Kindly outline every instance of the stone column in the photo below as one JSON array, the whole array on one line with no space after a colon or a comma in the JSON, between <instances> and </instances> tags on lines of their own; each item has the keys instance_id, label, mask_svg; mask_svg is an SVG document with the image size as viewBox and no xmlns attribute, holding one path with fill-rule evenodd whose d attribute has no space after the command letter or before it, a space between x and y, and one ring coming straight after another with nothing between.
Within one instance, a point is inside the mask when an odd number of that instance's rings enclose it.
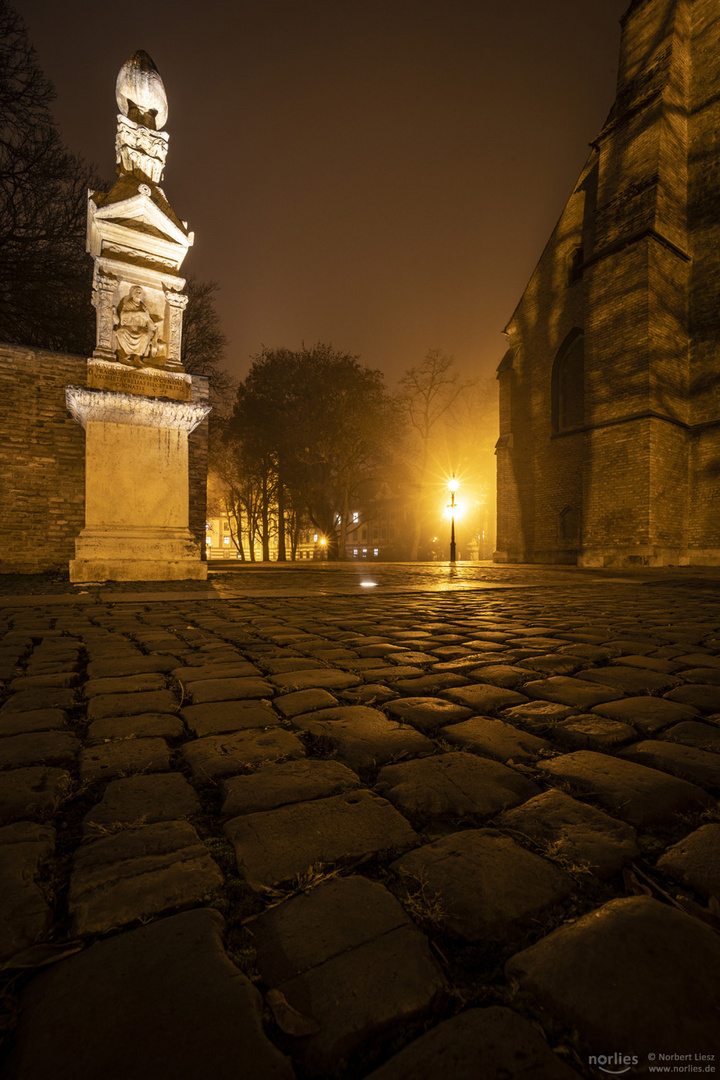
<instances>
[{"instance_id":1,"label":"stone column","mask_svg":"<svg viewBox=\"0 0 720 1080\"><path fill-rule=\"evenodd\" d=\"M116 359L116 352L114 346L114 300L118 284L118 279L112 275L97 271L93 283L92 303L96 310L97 315L96 330L96 346L93 353L94 358L110 360Z\"/></svg>"},{"instance_id":2,"label":"stone column","mask_svg":"<svg viewBox=\"0 0 720 1080\"><path fill-rule=\"evenodd\" d=\"M164 289L169 317L169 326L167 350L167 367L171 369L181 369L182 326L183 314L188 302L187 296L165 285Z\"/></svg>"}]
</instances>

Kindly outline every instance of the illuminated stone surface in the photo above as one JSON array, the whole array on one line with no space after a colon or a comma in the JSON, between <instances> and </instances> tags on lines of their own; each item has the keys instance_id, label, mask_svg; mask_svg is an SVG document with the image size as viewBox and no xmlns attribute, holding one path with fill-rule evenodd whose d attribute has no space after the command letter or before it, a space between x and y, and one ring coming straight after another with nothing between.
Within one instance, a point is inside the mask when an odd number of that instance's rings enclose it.
<instances>
[{"instance_id":1,"label":"illuminated stone surface","mask_svg":"<svg viewBox=\"0 0 720 1080\"><path fill-rule=\"evenodd\" d=\"M614 700L622 696L622 692L607 685L591 685L587 682L578 678L559 676L554 676L547 679L527 682L523 687L524 693L532 698L537 698L570 706L582 710L586 710L600 703Z\"/></svg>"},{"instance_id":2,"label":"illuminated stone surface","mask_svg":"<svg viewBox=\"0 0 720 1080\"><path fill-rule=\"evenodd\" d=\"M687 684L670 691L665 696L668 700L689 706L703 713L720 713L720 686L709 684Z\"/></svg>"},{"instance_id":3,"label":"illuminated stone surface","mask_svg":"<svg viewBox=\"0 0 720 1080\"><path fill-rule=\"evenodd\" d=\"M592 1054L607 1054L616 1047L644 1057L649 1053L691 1054L717 1051L717 1016L720 1005L720 938L700 921L646 896L617 899L566 927L562 927L507 961L505 975L566 1025L574 1029Z\"/></svg>"},{"instance_id":4,"label":"illuminated stone surface","mask_svg":"<svg viewBox=\"0 0 720 1080\"><path fill-rule=\"evenodd\" d=\"M498 710L526 703L528 699L525 695L512 690L490 686L485 684L478 683L473 685L448 691L447 695L450 700L470 708L475 712L480 713Z\"/></svg>"},{"instance_id":5,"label":"illuminated stone surface","mask_svg":"<svg viewBox=\"0 0 720 1080\"><path fill-rule=\"evenodd\" d=\"M400 1006L429 996L397 991L413 969L406 922L343 950L341 934L363 924L372 905L365 893L327 908L311 934L299 921L282 947L292 958L314 938L340 940L340 950L281 978L287 1000L273 996L270 975L260 971L258 921L357 873L401 906L466 1004L501 1000L521 1018L518 1029L501 1025L479 1043L506 1050L541 1013L550 1047L562 1048L571 1030L580 1063L588 1063L589 1037L552 997L517 995L497 964L535 942L541 944L579 910L601 922L600 902L652 881L673 900L691 896L700 917L711 918L713 844L684 864L672 869L661 861L667 850L675 860L701 830L683 815L715 806L715 788L696 783L690 804L673 817L680 780L662 769L612 773L617 789L598 787L592 774L565 783L548 769L567 766L569 733L602 741L598 757L616 770L641 769L620 754L650 737L665 747L685 747L689 737L711 758L719 718L653 695L627 693L590 711L537 698L492 713L522 735L541 736L547 746L536 761L511 767L450 746L444 733L473 714L452 699L453 688L425 695L409 688L419 680L384 680L376 657L358 654L380 651L390 672L412 652L422 678L435 672L436 649L461 649L474 658L461 688L508 692L483 681L484 660L476 659L481 634L498 636L487 664L514 668L536 657L516 642L550 640L599 650L591 655L552 652L601 675L613 666L646 670L694 686L699 654L720 658L720 604L712 589L594 579L568 571L541 571L553 580L538 586L538 569L457 565L457 580L482 582L477 588L444 590L446 567L377 565L379 588L358 607L355 567L250 568L214 573L212 590L144 584L75 590L57 581L43 583L58 595L22 596L23 581L7 580L0 602L0 657L8 655L12 680L74 673L72 706L0 710L0 744L21 733L71 733L83 747L68 766L0 770L0 819L51 825L59 836L56 857L40 869L39 886L54 919L24 963L57 962L16 982L24 996L80 957L58 959L74 934L65 905L76 856L111 840L93 873L127 891L113 920L156 905L163 910L142 916L151 932L177 920L168 880L157 882L147 864L179 874L193 848L222 868L226 881L211 891L184 894L188 905L212 903L228 912L227 952L266 995L266 1036L293 1058L299 1075L368 1075L404 1047L415 1051L433 1080L445 1070L421 1031L442 1038L456 999L440 996L409 1020ZM102 970L108 989L100 1020L89 997L100 990L99 974L77 988L47 1048L45 1016L56 1015L55 991L38 993L31 1035L22 1014L12 1053L47 1055L26 1060L37 1077L128 1080L128 1060L117 1054L119 1076L112 1076L110 1059L119 1027L133 1051L133 1075L137 1075L136 1034L148 1043L156 1015L169 1044L192 1048L200 1024L214 1050L216 1019L193 980L193 933L183 931L165 983L157 988L152 1022L129 1013L136 985L123 968ZM372 662L378 681L337 689L276 690L271 698L180 705L182 689L201 681L335 670L318 664L354 665L355 660L331 658L340 649ZM410 840L403 862L455 837L466 846L477 832L495 838L470 858L466 850L432 862L415 877L397 878L384 817L367 843L354 844L361 825L370 833L370 815L359 815L351 830L337 811L324 815L338 842L322 850L316 807L359 795L385 804ZM273 890L250 889L238 874L234 845L223 833L226 813L234 823L265 818L268 853L301 850L291 824L297 812L307 828L307 858L316 860ZM118 700L156 691L132 688L136 675L168 676L173 711L88 717L87 708L107 691ZM678 1026L686 1015L684 977L662 933L651 938L668 969L659 990L649 974L642 1009L651 1015L659 992L673 998ZM122 837L177 823L197 830L199 840L125 855ZM640 825L637 883L618 872L633 852L631 825L619 819L637 798L644 813L661 807L661 823ZM239 1060L250 1080L265 1080L266 1061L251 1062L246 1040L239 1049L236 1013L217 1038L232 1041L231 1077ZM704 980L712 958L702 938L682 940L688 963ZM568 865L572 892L548 905L545 878ZM484 920L478 940L458 940L448 919ZM330 1025L312 1034L285 1034L281 1028L312 1023L320 1006ZM592 1004L598 1023L625 1006L608 995ZM601 947L625 964L623 940L608 937ZM576 995L594 1001L594 974L579 980ZM0 705L30 691L6 685L0 687ZM150 1048L156 1078L178 1064L178 1055L160 1064ZM585 861L607 875L601 883L580 869ZM493 573L519 585L486 588ZM101 945L132 938L120 926ZM474 787L452 771L455 763L478 780ZM256 842L258 876L270 867ZM535 1068L543 1077L558 1060L551 1056ZM347 1024L354 1049L334 1037ZM190 1054L188 1080L204 1072ZM502 1068L520 1069L517 1057L500 1057ZM353 712L362 691L374 705ZM349 769L342 747L363 762ZM423 819L410 805L443 815ZM650 795L636 780L653 775ZM95 955L92 932L81 955ZM120 684L87 684L98 679L128 679ZM32 693L66 689L35 684ZM477 821L452 817L481 810ZM665 670L684 654L689 665ZM604 809L605 798L617 799L617 811ZM27 891L28 913L38 894ZM457 1053L466 1038L458 1028Z\"/></svg>"},{"instance_id":6,"label":"illuminated stone surface","mask_svg":"<svg viewBox=\"0 0 720 1080\"><path fill-rule=\"evenodd\" d=\"M668 773L704 787L714 789L720 787L720 756L712 752L667 741L647 740L635 744L620 753L621 757Z\"/></svg>"},{"instance_id":7,"label":"illuminated stone surface","mask_svg":"<svg viewBox=\"0 0 720 1080\"><path fill-rule=\"evenodd\" d=\"M658 860L657 867L672 878L693 889L706 898L714 897L720 903L720 824L711 823L703 826L668 849L664 855Z\"/></svg>"},{"instance_id":8,"label":"illuminated stone surface","mask_svg":"<svg viewBox=\"0 0 720 1080\"><path fill-rule=\"evenodd\" d=\"M518 666L530 672L537 672L548 676L563 675L572 675L581 667L581 658L574 659L568 656L556 655L542 655L518 661Z\"/></svg>"},{"instance_id":9,"label":"illuminated stone surface","mask_svg":"<svg viewBox=\"0 0 720 1080\"><path fill-rule=\"evenodd\" d=\"M10 712L34 711L47 708L70 709L76 704L78 699L76 693L71 689L46 687L48 688L27 690L14 693L6 701L0 710L0 717Z\"/></svg>"},{"instance_id":10,"label":"illuminated stone surface","mask_svg":"<svg viewBox=\"0 0 720 1080\"><path fill-rule=\"evenodd\" d=\"M465 719L472 714L470 709L439 698L422 696L401 698L389 705L387 711L388 715L402 722L410 724L425 734L430 734L442 727Z\"/></svg>"},{"instance_id":11,"label":"illuminated stone surface","mask_svg":"<svg viewBox=\"0 0 720 1080\"><path fill-rule=\"evenodd\" d=\"M399 928L411 925L408 916L398 901L384 886L358 874L322 883L316 888L271 908L251 922L259 969L269 985L278 986L297 975L361 945Z\"/></svg>"},{"instance_id":12,"label":"illuminated stone surface","mask_svg":"<svg viewBox=\"0 0 720 1080\"><path fill-rule=\"evenodd\" d=\"M29 768L13 769L0 772L0 824L26 819L45 821L52 815L61 799L68 793L72 785L71 775L63 769L38 766Z\"/></svg>"},{"instance_id":13,"label":"illuminated stone surface","mask_svg":"<svg viewBox=\"0 0 720 1080\"><path fill-rule=\"evenodd\" d=\"M13 692L24 690L69 687L75 684L79 680L76 671L60 671L51 674L33 675L12 679L8 685L8 689Z\"/></svg>"},{"instance_id":14,"label":"illuminated stone surface","mask_svg":"<svg viewBox=\"0 0 720 1080\"><path fill-rule=\"evenodd\" d=\"M430 695L450 689L469 685L470 680L458 674L450 673L435 673L416 677L396 679L394 673L389 679L386 674L385 679L398 690L404 693L417 695L422 694ZM371 675L366 672L364 677L374 679L378 673ZM401 668L397 670L407 673L408 668Z\"/></svg>"},{"instance_id":15,"label":"illuminated stone surface","mask_svg":"<svg viewBox=\"0 0 720 1080\"><path fill-rule=\"evenodd\" d=\"M695 708L662 698L644 696L626 698L597 705L591 710L596 714L633 725L642 733L650 735L674 722L695 718L698 714Z\"/></svg>"},{"instance_id":16,"label":"illuminated stone surface","mask_svg":"<svg viewBox=\"0 0 720 1080\"><path fill-rule=\"evenodd\" d=\"M301 760L278 764L267 764L254 774L234 777L221 783L223 794L222 815L226 818L273 809L283 805L331 796L360 787L361 783L356 774L338 762L334 761Z\"/></svg>"},{"instance_id":17,"label":"illuminated stone surface","mask_svg":"<svg viewBox=\"0 0 720 1080\"><path fill-rule=\"evenodd\" d=\"M387 853L409 847L417 841L416 834L407 821L385 800L366 790L358 790L329 798L283 806L271 811L240 816L228 822L223 829L234 847L239 871L254 889L273 886L309 871L314 865L353 861L370 855Z\"/></svg>"},{"instance_id":18,"label":"illuminated stone surface","mask_svg":"<svg viewBox=\"0 0 720 1080\"><path fill-rule=\"evenodd\" d=\"M172 821L151 824L87 842L77 851L70 878L68 909L73 921L74 932L81 936L97 934L139 919L198 903L224 883L223 876L193 827L186 822Z\"/></svg>"},{"instance_id":19,"label":"illuminated stone surface","mask_svg":"<svg viewBox=\"0 0 720 1080\"><path fill-rule=\"evenodd\" d=\"M552 778L567 781L578 794L593 792L598 802L612 814L637 827L676 823L680 816L710 808L714 801L699 787L653 768L590 751L577 751L539 764L539 768Z\"/></svg>"},{"instance_id":20,"label":"illuminated stone surface","mask_svg":"<svg viewBox=\"0 0 720 1080\"><path fill-rule=\"evenodd\" d=\"M598 877L611 877L626 863L638 857L636 830L629 825L613 818L594 807L583 803L559 791L551 790L537 795L516 808L505 811L495 820L498 826L509 830L516 839L526 837L547 848L564 866L587 867Z\"/></svg>"},{"instance_id":21,"label":"illuminated stone surface","mask_svg":"<svg viewBox=\"0 0 720 1080\"><path fill-rule=\"evenodd\" d=\"M131 773L165 771L169 768L170 760L169 748L163 738L153 737L151 738L139 738L104 744L82 750L79 755L79 771L81 780L92 782L111 779Z\"/></svg>"},{"instance_id":22,"label":"illuminated stone surface","mask_svg":"<svg viewBox=\"0 0 720 1080\"><path fill-rule=\"evenodd\" d=\"M48 858L54 851L55 831L47 826L23 822L0 828L0 878L2 885L0 892L0 963L31 945L49 929L52 921L52 912L35 880L40 862Z\"/></svg>"},{"instance_id":23,"label":"illuminated stone surface","mask_svg":"<svg viewBox=\"0 0 720 1080\"><path fill-rule=\"evenodd\" d=\"M173 669L172 676L185 685L200 681L239 678L244 678L262 674L256 665L239 660L221 663L203 664L196 667L181 667Z\"/></svg>"},{"instance_id":24,"label":"illuminated stone surface","mask_svg":"<svg viewBox=\"0 0 720 1080\"><path fill-rule=\"evenodd\" d=\"M209 735L237 732L247 728L267 727L278 724L280 720L270 707L256 700L225 701L186 706L180 711L190 731L199 737Z\"/></svg>"},{"instance_id":25,"label":"illuminated stone surface","mask_svg":"<svg viewBox=\"0 0 720 1080\"><path fill-rule=\"evenodd\" d=\"M256 766L264 762L305 756L304 746L295 735L282 729L272 730L262 730L252 728L228 735L206 736L183 747L182 755L192 772L195 783L205 783L241 772L249 766Z\"/></svg>"},{"instance_id":26,"label":"illuminated stone surface","mask_svg":"<svg viewBox=\"0 0 720 1080\"><path fill-rule=\"evenodd\" d=\"M470 1009L440 1024L417 1039L368 1076L366 1080L437 1080L438 1076L456 1080L476 1080L480 1077L514 1080L573 1080L579 1075L550 1049L545 1039L535 1027L512 1010L498 1006L482 1009Z\"/></svg>"},{"instance_id":27,"label":"illuminated stone surface","mask_svg":"<svg viewBox=\"0 0 720 1080\"><path fill-rule=\"evenodd\" d=\"M468 942L499 942L511 940L548 908L564 900L574 889L574 881L549 862L523 849L511 839L494 830L465 830L416 849L393 863L392 868L411 890L421 884L423 891L439 896L441 909L437 917L440 926Z\"/></svg>"},{"instance_id":28,"label":"illuminated stone surface","mask_svg":"<svg viewBox=\"0 0 720 1080\"><path fill-rule=\"evenodd\" d=\"M185 728L178 716L168 713L150 713L130 716L107 717L95 721L89 725L87 736L88 746L115 740L157 737L164 739L177 739L185 734Z\"/></svg>"},{"instance_id":29,"label":"illuminated stone surface","mask_svg":"<svg viewBox=\"0 0 720 1080\"><path fill-rule=\"evenodd\" d=\"M356 686L361 683L361 679L350 673L328 668L317 668L313 670L292 671L270 676L268 681L274 685L277 689L291 691L310 688L343 689Z\"/></svg>"},{"instance_id":30,"label":"illuminated stone surface","mask_svg":"<svg viewBox=\"0 0 720 1080\"><path fill-rule=\"evenodd\" d=\"M541 752L550 748L550 744L546 740L525 732L502 720L479 716L444 727L442 737L452 744L468 749L499 761L533 762Z\"/></svg>"},{"instance_id":31,"label":"illuminated stone surface","mask_svg":"<svg viewBox=\"0 0 720 1080\"><path fill-rule=\"evenodd\" d=\"M435 747L426 737L413 729L389 719L379 710L363 706L346 706L332 709L325 709L295 717L293 722L301 730L322 741L337 751L339 758L355 769L386 763L399 755L414 755L431 753Z\"/></svg>"},{"instance_id":32,"label":"illuminated stone surface","mask_svg":"<svg viewBox=\"0 0 720 1080\"><path fill-rule=\"evenodd\" d=\"M625 693L636 694L661 692L675 686L678 682L674 677L661 674L640 668L610 665L600 670L579 672L577 678L587 681L619 689Z\"/></svg>"},{"instance_id":33,"label":"illuminated stone surface","mask_svg":"<svg viewBox=\"0 0 720 1080\"><path fill-rule=\"evenodd\" d=\"M111 694L147 692L166 689L167 680L159 673L140 673L122 677L108 677L88 680L84 687L84 695L87 699L101 695Z\"/></svg>"},{"instance_id":34,"label":"illuminated stone surface","mask_svg":"<svg viewBox=\"0 0 720 1080\"><path fill-rule=\"evenodd\" d=\"M662 739L705 750L720 753L720 727L705 723L686 721L678 724L662 733Z\"/></svg>"},{"instance_id":35,"label":"illuminated stone surface","mask_svg":"<svg viewBox=\"0 0 720 1080\"><path fill-rule=\"evenodd\" d=\"M82 745L72 733L63 731L44 731L10 736L0 739L0 769L10 769L36 765L68 765L74 762Z\"/></svg>"},{"instance_id":36,"label":"illuminated stone surface","mask_svg":"<svg viewBox=\"0 0 720 1080\"><path fill-rule=\"evenodd\" d=\"M50 708L45 709L4 713L0 714L0 738L6 736L40 731L63 730L66 726L66 714L64 710Z\"/></svg>"},{"instance_id":37,"label":"illuminated stone surface","mask_svg":"<svg viewBox=\"0 0 720 1080\"><path fill-rule=\"evenodd\" d=\"M293 1080L294 1073L287 1059L275 1049L263 1032L261 995L227 958L222 943L224 921L217 911L204 909L181 914L104 940L36 975L23 990L15 1048L4 1064L8 1080L47 1076L62 1080L97 1080L99 1063L106 1080L154 1080L167 1075L180 1080L237 1076L240 1061L243 1075L254 1080Z\"/></svg>"},{"instance_id":38,"label":"illuminated stone surface","mask_svg":"<svg viewBox=\"0 0 720 1080\"><path fill-rule=\"evenodd\" d=\"M97 695L90 700L87 709L88 719L94 720L112 716L131 716L149 712L177 712L179 702L176 696L171 690L157 690L153 691L105 694Z\"/></svg>"},{"instance_id":39,"label":"illuminated stone surface","mask_svg":"<svg viewBox=\"0 0 720 1080\"><path fill-rule=\"evenodd\" d=\"M197 815L201 812L201 804L195 791L184 777L176 772L133 776L114 780L107 784L102 799L83 819L83 835L95 838L121 828L137 827L161 821L175 821Z\"/></svg>"},{"instance_id":40,"label":"illuminated stone surface","mask_svg":"<svg viewBox=\"0 0 720 1080\"><path fill-rule=\"evenodd\" d=\"M720 686L720 669L716 668L700 667L690 669L682 668L682 679L684 683L691 683L707 685Z\"/></svg>"},{"instance_id":41,"label":"illuminated stone surface","mask_svg":"<svg viewBox=\"0 0 720 1080\"><path fill-rule=\"evenodd\" d=\"M318 1030L302 1040L298 1048L304 1065L311 1075L326 1075L349 1061L354 1051L387 1028L428 1012L444 987L444 979L423 935L413 926L396 900L380 885L358 877L323 884L309 894L286 902L258 919L253 925L258 945L258 966L265 982L280 991L293 1008L316 1023Z\"/></svg>"},{"instance_id":42,"label":"illuminated stone surface","mask_svg":"<svg viewBox=\"0 0 720 1080\"><path fill-rule=\"evenodd\" d=\"M543 733L560 721L573 715L574 710L567 706L538 700L506 709L502 711L502 718L515 726L525 728L537 734Z\"/></svg>"},{"instance_id":43,"label":"illuminated stone surface","mask_svg":"<svg viewBox=\"0 0 720 1080\"><path fill-rule=\"evenodd\" d=\"M507 664L489 664L475 670L471 670L467 673L469 678L476 678L481 682L500 687L512 689L531 679L529 672L519 667Z\"/></svg>"},{"instance_id":44,"label":"illuminated stone surface","mask_svg":"<svg viewBox=\"0 0 720 1080\"><path fill-rule=\"evenodd\" d=\"M283 717L290 718L313 711L337 706L339 701L324 689L307 689L284 695L276 700L274 704Z\"/></svg>"},{"instance_id":45,"label":"illuminated stone surface","mask_svg":"<svg viewBox=\"0 0 720 1080\"><path fill-rule=\"evenodd\" d=\"M488 817L535 795L538 791L536 785L519 773L495 762L482 759L470 754L450 753L387 766L379 771L375 789L412 820L429 821L440 818L455 818L470 815Z\"/></svg>"},{"instance_id":46,"label":"illuminated stone surface","mask_svg":"<svg viewBox=\"0 0 720 1080\"><path fill-rule=\"evenodd\" d=\"M92 660L88 666L88 676L92 679L115 677L133 676L143 673L163 673L171 671L178 666L172 657L157 655L146 655L138 650L134 650L123 656L111 655L105 658Z\"/></svg>"},{"instance_id":47,"label":"illuminated stone surface","mask_svg":"<svg viewBox=\"0 0 720 1080\"><path fill-rule=\"evenodd\" d=\"M557 741L562 746L573 749L587 749L606 751L622 746L636 737L636 732L630 725L591 714L582 714L571 719L561 721L557 726L554 733Z\"/></svg>"},{"instance_id":48,"label":"illuminated stone surface","mask_svg":"<svg viewBox=\"0 0 720 1080\"><path fill-rule=\"evenodd\" d=\"M187 692L192 703L197 704L219 701L266 698L273 695L274 689L267 680L260 678L220 678L207 680L194 681L189 684Z\"/></svg>"},{"instance_id":49,"label":"illuminated stone surface","mask_svg":"<svg viewBox=\"0 0 720 1080\"><path fill-rule=\"evenodd\" d=\"M154 580L203 580L208 575L197 538L189 531L189 480L188 437L209 415L205 383L184 374L181 361L182 321L187 298L179 271L194 236L173 212L161 188L169 135L159 130L168 115L162 79L150 58L140 50L121 68L117 83L117 99L120 104L116 141L117 180L109 192L89 192L87 246L94 263L92 302L96 310L96 343L81 385L68 385L65 390L67 410L85 430L85 523L75 542L75 557L70 563L70 577L75 582Z\"/></svg>"},{"instance_id":50,"label":"illuminated stone surface","mask_svg":"<svg viewBox=\"0 0 720 1080\"><path fill-rule=\"evenodd\" d=\"M345 703L356 705L378 706L396 699L399 693L397 689L386 686L380 683L371 683L342 691L340 696Z\"/></svg>"}]
</instances>

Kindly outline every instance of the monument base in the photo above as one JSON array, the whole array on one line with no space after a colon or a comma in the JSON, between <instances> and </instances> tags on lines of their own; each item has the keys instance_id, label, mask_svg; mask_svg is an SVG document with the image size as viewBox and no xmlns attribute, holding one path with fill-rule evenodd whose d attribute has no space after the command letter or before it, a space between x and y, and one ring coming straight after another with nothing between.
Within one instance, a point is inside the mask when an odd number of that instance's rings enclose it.
<instances>
[{"instance_id":1,"label":"monument base","mask_svg":"<svg viewBox=\"0 0 720 1080\"><path fill-rule=\"evenodd\" d=\"M96 528L84 528L76 541L76 559L69 561L70 582L177 580L207 580L207 563L200 560L199 544L185 528L100 529Z\"/></svg>"},{"instance_id":2,"label":"monument base","mask_svg":"<svg viewBox=\"0 0 720 1080\"><path fill-rule=\"evenodd\" d=\"M145 395L114 390L67 386L66 399L70 412L86 430L86 493L85 526L75 541L75 558L69 564L71 582L174 580L206 580L207 564L201 560L201 543L189 531L189 483L188 436L211 411L206 404L155 398ZM127 385L139 375L105 363L100 371L103 381L111 378L120 385ZM165 374L156 389L166 390L168 381L177 383L184 398L187 380ZM152 372L141 374L152 381L156 377ZM99 378L97 364L92 370L93 378Z\"/></svg>"},{"instance_id":3,"label":"monument base","mask_svg":"<svg viewBox=\"0 0 720 1080\"><path fill-rule=\"evenodd\" d=\"M70 582L75 583L117 581L154 581L207 580L207 563L197 561L187 562L176 562L156 560L96 560L75 558L69 562L70 574Z\"/></svg>"}]
</instances>

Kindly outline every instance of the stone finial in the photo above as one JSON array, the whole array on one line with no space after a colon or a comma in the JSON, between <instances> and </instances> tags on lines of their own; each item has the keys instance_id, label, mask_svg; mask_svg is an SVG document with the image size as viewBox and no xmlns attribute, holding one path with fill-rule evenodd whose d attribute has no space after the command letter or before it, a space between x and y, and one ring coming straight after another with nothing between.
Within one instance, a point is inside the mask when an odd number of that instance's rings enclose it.
<instances>
[{"instance_id":1,"label":"stone finial","mask_svg":"<svg viewBox=\"0 0 720 1080\"><path fill-rule=\"evenodd\" d=\"M116 161L119 175L127 174L158 184L162 178L168 147L168 134L160 130L167 121L168 109L164 85L155 64L146 52L139 50L121 67L116 84L116 99L120 110L116 140Z\"/></svg>"},{"instance_id":2,"label":"stone finial","mask_svg":"<svg viewBox=\"0 0 720 1080\"><path fill-rule=\"evenodd\" d=\"M116 100L121 113L135 123L152 130L159 130L164 127L168 116L168 104L163 81L151 57L143 50L138 50L123 64L118 75L116 85Z\"/></svg>"},{"instance_id":3,"label":"stone finial","mask_svg":"<svg viewBox=\"0 0 720 1080\"><path fill-rule=\"evenodd\" d=\"M174 214L161 187L169 140L167 131L161 130L168 116L167 100L163 82L150 55L139 49L122 67L116 80L116 97L119 109L115 147L118 179L109 192L89 192L87 249L95 261L93 292L97 329L93 358L139 369L162 368L167 372L182 371L181 353L183 308L187 303L184 280L177 274L193 238L186 225Z\"/></svg>"}]
</instances>

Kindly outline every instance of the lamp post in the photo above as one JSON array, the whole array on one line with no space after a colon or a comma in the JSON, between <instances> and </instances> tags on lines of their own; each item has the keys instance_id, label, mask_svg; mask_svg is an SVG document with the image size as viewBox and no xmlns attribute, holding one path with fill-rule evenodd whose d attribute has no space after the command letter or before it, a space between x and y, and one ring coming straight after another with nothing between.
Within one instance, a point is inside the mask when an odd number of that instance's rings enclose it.
<instances>
[{"instance_id":1,"label":"lamp post","mask_svg":"<svg viewBox=\"0 0 720 1080\"><path fill-rule=\"evenodd\" d=\"M448 489L451 494L451 503L447 505L451 512L451 528L450 551L450 562L451 566L455 566L456 560L455 523L454 519L456 506L455 501L455 493L459 487L459 483L453 474L451 479L448 482Z\"/></svg>"}]
</instances>

